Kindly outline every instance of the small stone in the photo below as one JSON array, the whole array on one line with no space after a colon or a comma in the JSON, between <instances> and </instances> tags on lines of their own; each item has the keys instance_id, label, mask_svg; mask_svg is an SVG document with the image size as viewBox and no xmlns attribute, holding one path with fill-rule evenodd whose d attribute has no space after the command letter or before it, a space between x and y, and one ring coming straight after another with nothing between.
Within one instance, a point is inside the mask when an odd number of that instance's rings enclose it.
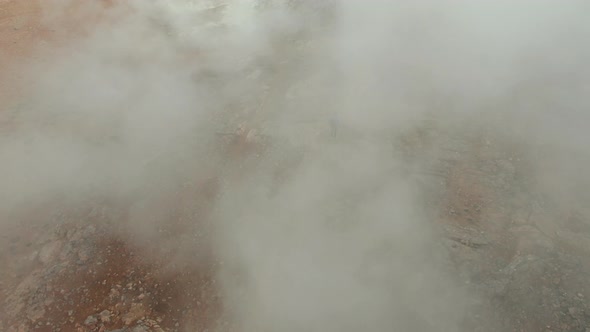
<instances>
[{"instance_id":1,"label":"small stone","mask_svg":"<svg viewBox=\"0 0 590 332\"><path fill-rule=\"evenodd\" d=\"M133 303L130 308L128 313L126 313L123 317L123 322L125 325L129 325L140 319L145 316L146 312L144 306L140 303Z\"/></svg>"},{"instance_id":2,"label":"small stone","mask_svg":"<svg viewBox=\"0 0 590 332\"><path fill-rule=\"evenodd\" d=\"M92 316L88 316L84 322L85 325L87 326L91 326L95 325L98 321L96 317L91 315Z\"/></svg>"},{"instance_id":3,"label":"small stone","mask_svg":"<svg viewBox=\"0 0 590 332\"><path fill-rule=\"evenodd\" d=\"M117 289L113 288L112 288L110 292L109 297L112 300L114 300L120 296L120 292Z\"/></svg>"},{"instance_id":4,"label":"small stone","mask_svg":"<svg viewBox=\"0 0 590 332\"><path fill-rule=\"evenodd\" d=\"M112 313L108 310L103 310L99 315L101 322L106 323L110 322L111 314Z\"/></svg>"}]
</instances>

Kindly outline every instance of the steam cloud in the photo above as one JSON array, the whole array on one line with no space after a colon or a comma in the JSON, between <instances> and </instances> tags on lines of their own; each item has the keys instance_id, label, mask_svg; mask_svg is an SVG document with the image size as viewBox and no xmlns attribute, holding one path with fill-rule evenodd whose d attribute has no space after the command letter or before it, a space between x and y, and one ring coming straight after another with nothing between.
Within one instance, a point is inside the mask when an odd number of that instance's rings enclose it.
<instances>
[{"instance_id":1,"label":"steam cloud","mask_svg":"<svg viewBox=\"0 0 590 332\"><path fill-rule=\"evenodd\" d=\"M404 173L404 161L392 152L392 140L434 118L440 126L477 127L528 147L539 185L555 187L564 202L579 199L588 180L585 124L589 119L585 101L588 90L587 42L590 24L583 15L589 4L584 1L357 1L245 1L136 0L81 7L87 17L101 16L85 36L65 46L45 49L50 55L29 67L35 84L0 144L0 185L3 189L0 210L5 215L58 196L70 204L106 197L129 207L127 220L118 221L134 238L168 247L181 245L191 258L203 247L188 239L161 239L159 231L175 218L190 220L183 225L192 234L203 234L220 265L218 273L227 317L245 331L461 331L469 302L478 300L458 286L445 266L432 216L434 212L424 198L417 172ZM219 185L205 217L198 202L188 202L180 216L170 205L159 205L187 186L204 183L214 177ZM263 151L232 159L221 150L223 135L241 126L252 132L248 139L266 143ZM59 12L72 4L64 0L45 3L49 25L63 20ZM330 136L330 121L337 121L337 137Z\"/></svg>"}]
</instances>

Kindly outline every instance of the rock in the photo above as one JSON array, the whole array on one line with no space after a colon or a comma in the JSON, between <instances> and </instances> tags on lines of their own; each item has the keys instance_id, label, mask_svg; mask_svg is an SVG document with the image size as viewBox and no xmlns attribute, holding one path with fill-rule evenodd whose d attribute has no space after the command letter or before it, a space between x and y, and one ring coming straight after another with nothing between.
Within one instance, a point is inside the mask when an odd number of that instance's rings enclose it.
<instances>
[{"instance_id":1,"label":"rock","mask_svg":"<svg viewBox=\"0 0 590 332\"><path fill-rule=\"evenodd\" d=\"M92 326L97 324L98 322L97 318L95 316L91 315L92 316L88 316L84 322L85 325L88 326Z\"/></svg>"},{"instance_id":2,"label":"rock","mask_svg":"<svg viewBox=\"0 0 590 332\"><path fill-rule=\"evenodd\" d=\"M583 314L579 309L574 307L570 307L569 309L568 307L568 312L570 316L576 319L580 319L583 318Z\"/></svg>"},{"instance_id":3,"label":"rock","mask_svg":"<svg viewBox=\"0 0 590 332\"><path fill-rule=\"evenodd\" d=\"M141 303L133 303L130 308L128 313L125 314L122 318L125 325L130 325L133 323L146 315L146 311L144 307Z\"/></svg>"},{"instance_id":4,"label":"rock","mask_svg":"<svg viewBox=\"0 0 590 332\"><path fill-rule=\"evenodd\" d=\"M114 301L120 297L121 295L119 291L117 289L113 288L110 291L109 295L109 299L112 301Z\"/></svg>"},{"instance_id":5,"label":"rock","mask_svg":"<svg viewBox=\"0 0 590 332\"><path fill-rule=\"evenodd\" d=\"M53 261L53 260L58 254L62 247L62 242L58 240L58 241L51 242L45 245L41 250L38 257L40 262L46 265Z\"/></svg>"},{"instance_id":6,"label":"rock","mask_svg":"<svg viewBox=\"0 0 590 332\"><path fill-rule=\"evenodd\" d=\"M99 320L100 318L101 322L106 323L110 322L111 318L111 312L108 310L103 310L99 315Z\"/></svg>"}]
</instances>

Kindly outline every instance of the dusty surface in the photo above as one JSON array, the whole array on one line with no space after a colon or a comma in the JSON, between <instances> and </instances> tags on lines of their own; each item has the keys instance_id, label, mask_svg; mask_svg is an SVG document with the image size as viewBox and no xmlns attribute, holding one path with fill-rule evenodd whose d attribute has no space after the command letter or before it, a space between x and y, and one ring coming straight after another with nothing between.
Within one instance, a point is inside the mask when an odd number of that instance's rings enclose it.
<instances>
[{"instance_id":1,"label":"dusty surface","mask_svg":"<svg viewBox=\"0 0 590 332\"><path fill-rule=\"evenodd\" d=\"M100 206L83 214L86 222L61 222L56 229L54 221L59 219L64 207L50 202L48 207L37 208L17 217L18 221L2 235L0 242L0 288L1 294L0 331L91 331L149 331L180 330L187 326L203 330L209 327L218 317L220 304L212 277L214 267L210 265L169 268L172 253L165 255L160 252L150 255L145 248L132 247L112 233L114 226L101 217ZM42 16L42 9L39 1L3 0L0 4L0 94L3 107L11 108L27 84L22 74L31 60L43 59L44 54L39 50L46 44L66 43L82 35L78 22L90 23L87 16L73 14L71 22L53 22ZM59 213L52 218L46 218L51 213Z\"/></svg>"},{"instance_id":2,"label":"dusty surface","mask_svg":"<svg viewBox=\"0 0 590 332\"><path fill-rule=\"evenodd\" d=\"M448 263L461 281L485 299L474 305L474 312L480 311L485 317L472 316L465 324L473 331L489 331L479 323L492 318L498 325L492 329L503 331L590 331L590 263L587 258L590 253L590 227L582 212L568 209L549 209L541 194L532 194L526 176L527 164L514 147L481 134L457 137L455 132L431 133L436 139L408 137L400 149L410 163L415 158L421 158L422 148L434 145L449 152L431 163L431 168L424 171L428 191L434 193L432 202L438 212L435 218L443 247L448 251ZM171 268L178 253L171 249L162 250L128 243L117 226L117 218L125 218L125 208L98 202L71 210L49 201L46 206L32 208L24 215L2 217L18 218L16 225L0 236L0 299L0 331L182 331L189 328L193 331L203 331L226 324L220 316L223 306L214 275L217 262L211 257L206 257L197 264ZM26 84L19 75L25 60L42 55L33 51L37 45L65 37L42 23L38 2L30 0L0 0L0 96L7 105ZM181 205L167 208L182 210L186 201L205 202L216 194L219 173L178 195L164 198ZM253 150L243 135L230 142L229 154L238 158L260 151ZM186 234L181 222L165 230L170 238Z\"/></svg>"},{"instance_id":3,"label":"dusty surface","mask_svg":"<svg viewBox=\"0 0 590 332\"><path fill-rule=\"evenodd\" d=\"M18 90L22 78L19 74L22 66L22 61L17 60L32 56L32 48L38 43L49 37L51 34L41 23L41 10L37 2L33 1L1 1L0 6L0 64L2 68L0 80L2 95L3 99L13 97Z\"/></svg>"}]
</instances>

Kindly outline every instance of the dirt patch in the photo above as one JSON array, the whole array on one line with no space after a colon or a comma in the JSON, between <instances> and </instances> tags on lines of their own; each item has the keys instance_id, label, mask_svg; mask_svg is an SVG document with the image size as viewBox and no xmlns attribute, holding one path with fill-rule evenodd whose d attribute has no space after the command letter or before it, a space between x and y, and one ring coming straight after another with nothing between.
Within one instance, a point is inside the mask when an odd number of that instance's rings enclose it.
<instances>
[{"instance_id":1,"label":"dirt patch","mask_svg":"<svg viewBox=\"0 0 590 332\"><path fill-rule=\"evenodd\" d=\"M45 331L105 331L142 326L154 331L167 330L204 330L213 326L218 320L222 304L217 292L215 277L215 266L211 263L194 264L189 262L166 269L171 259L167 254L147 255L145 251L110 233L106 226L96 225L61 225L52 239L29 256L33 261L24 280L15 279L5 291L8 295L3 316L5 327L8 331L19 329ZM13 259L20 256L9 255Z\"/></svg>"}]
</instances>

